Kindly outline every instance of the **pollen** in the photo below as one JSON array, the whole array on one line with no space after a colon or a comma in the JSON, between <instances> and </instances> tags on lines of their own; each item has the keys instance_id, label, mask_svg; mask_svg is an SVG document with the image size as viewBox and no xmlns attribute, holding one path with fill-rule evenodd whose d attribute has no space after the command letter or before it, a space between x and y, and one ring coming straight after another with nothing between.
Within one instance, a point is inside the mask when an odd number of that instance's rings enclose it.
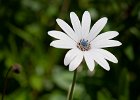
<instances>
[{"instance_id":1,"label":"pollen","mask_svg":"<svg viewBox=\"0 0 140 100\"><path fill-rule=\"evenodd\" d=\"M81 39L80 42L77 43L77 48L78 48L82 51L88 51L91 47L89 42L87 41L89 40Z\"/></svg>"}]
</instances>

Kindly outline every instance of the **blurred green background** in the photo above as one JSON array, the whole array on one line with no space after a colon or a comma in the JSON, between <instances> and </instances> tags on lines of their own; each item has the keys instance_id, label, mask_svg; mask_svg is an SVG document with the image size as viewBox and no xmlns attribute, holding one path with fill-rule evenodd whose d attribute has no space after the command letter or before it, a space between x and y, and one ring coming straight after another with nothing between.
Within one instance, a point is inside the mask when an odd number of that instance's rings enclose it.
<instances>
[{"instance_id":1,"label":"blurred green background","mask_svg":"<svg viewBox=\"0 0 140 100\"><path fill-rule=\"evenodd\" d=\"M76 88L74 94L74 100L140 100L140 29L140 0L0 0L0 99L2 95L4 78L9 67L10 67L14 64L21 64L21 71L18 75L12 72L9 73L8 84L6 92L5 100L66 100L68 89L72 81L73 72L69 72L67 67L63 65L63 61L65 54L68 50L62 50L50 47L49 44L54 39L47 35L47 32L54 29L61 30L56 23L56 18L60 18L66 21L71 25L69 15L71 11L75 11L81 20L81 18L84 11L87 10L91 13L92 19L92 25L99 19L104 16L108 17L108 22L102 32L112 30L117 30L120 34L116 39L122 42L122 46L114 48L107 49L114 54L118 58L119 62L118 64L109 63L111 67L110 72L106 71L97 65L94 72L89 72L85 63L82 70L78 72Z\"/></svg>"}]
</instances>

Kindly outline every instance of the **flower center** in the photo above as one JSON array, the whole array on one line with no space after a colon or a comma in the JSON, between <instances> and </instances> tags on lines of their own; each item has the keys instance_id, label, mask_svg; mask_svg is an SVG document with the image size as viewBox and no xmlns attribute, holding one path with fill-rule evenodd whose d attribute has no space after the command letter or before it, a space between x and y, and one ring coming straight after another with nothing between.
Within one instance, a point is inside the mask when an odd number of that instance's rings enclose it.
<instances>
[{"instance_id":1,"label":"flower center","mask_svg":"<svg viewBox=\"0 0 140 100\"><path fill-rule=\"evenodd\" d=\"M91 47L90 48L90 43L87 41L89 40L81 39L79 43L78 42L77 47L82 51L88 51Z\"/></svg>"}]
</instances>

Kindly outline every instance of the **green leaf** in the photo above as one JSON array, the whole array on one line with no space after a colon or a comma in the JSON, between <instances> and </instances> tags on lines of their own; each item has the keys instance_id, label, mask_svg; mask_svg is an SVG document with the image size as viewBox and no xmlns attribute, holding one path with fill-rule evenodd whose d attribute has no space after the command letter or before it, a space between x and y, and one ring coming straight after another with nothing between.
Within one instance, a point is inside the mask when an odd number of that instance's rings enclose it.
<instances>
[{"instance_id":1,"label":"green leaf","mask_svg":"<svg viewBox=\"0 0 140 100\"><path fill-rule=\"evenodd\" d=\"M121 73L119 79L119 92L118 90L119 96L119 100L128 100L129 96L129 83L128 76L128 72L126 68L124 68Z\"/></svg>"},{"instance_id":2,"label":"green leaf","mask_svg":"<svg viewBox=\"0 0 140 100\"><path fill-rule=\"evenodd\" d=\"M110 92L106 89L101 89L103 90L98 91L97 96L98 99L96 100L113 100Z\"/></svg>"},{"instance_id":3,"label":"green leaf","mask_svg":"<svg viewBox=\"0 0 140 100\"><path fill-rule=\"evenodd\" d=\"M70 84L71 84L73 76L73 73L68 71L63 71L62 69L58 68L56 68L53 73L53 78L55 83L61 88L65 90L68 90ZM59 67L61 66L56 66Z\"/></svg>"},{"instance_id":4,"label":"green leaf","mask_svg":"<svg viewBox=\"0 0 140 100\"><path fill-rule=\"evenodd\" d=\"M42 90L43 86L43 81L42 77L36 75L32 75L30 78L30 83L32 87L33 88L39 91Z\"/></svg>"},{"instance_id":5,"label":"green leaf","mask_svg":"<svg viewBox=\"0 0 140 100\"><path fill-rule=\"evenodd\" d=\"M50 96L48 100L66 100L66 96L65 95L58 91L54 91ZM43 100L44 100L44 99L43 98Z\"/></svg>"},{"instance_id":6,"label":"green leaf","mask_svg":"<svg viewBox=\"0 0 140 100\"><path fill-rule=\"evenodd\" d=\"M132 45L129 45L127 48L126 46L125 53L129 60L134 60L134 53Z\"/></svg>"}]
</instances>

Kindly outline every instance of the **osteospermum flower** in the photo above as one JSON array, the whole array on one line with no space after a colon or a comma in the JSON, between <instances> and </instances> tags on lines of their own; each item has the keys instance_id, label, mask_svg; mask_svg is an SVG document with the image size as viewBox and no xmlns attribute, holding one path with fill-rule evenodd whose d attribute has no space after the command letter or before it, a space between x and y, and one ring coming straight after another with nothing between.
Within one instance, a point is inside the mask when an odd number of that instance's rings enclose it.
<instances>
[{"instance_id":1,"label":"osteospermum flower","mask_svg":"<svg viewBox=\"0 0 140 100\"><path fill-rule=\"evenodd\" d=\"M122 45L120 44L122 43L116 40L110 40L115 37L119 34L117 31L110 31L99 34L102 29L103 29L107 22L107 18L105 17L102 18L97 21L90 29L91 21L91 17L88 11L85 11L82 17L82 22L80 23L78 16L73 12L70 13L70 17L72 25L72 28L64 21L61 19L56 19L56 21L61 28L64 32L53 30L48 32L49 35L59 40L56 40L51 42L50 45L57 48L70 49L66 54L64 60L64 65L69 65L69 70L72 71L76 69L84 59L90 71L93 71L95 66L95 62L99 64L102 67L107 70L110 70L110 67L107 61L108 60L114 63L118 63L118 61L116 57L113 54L103 48L109 47L113 47Z\"/></svg>"}]
</instances>

